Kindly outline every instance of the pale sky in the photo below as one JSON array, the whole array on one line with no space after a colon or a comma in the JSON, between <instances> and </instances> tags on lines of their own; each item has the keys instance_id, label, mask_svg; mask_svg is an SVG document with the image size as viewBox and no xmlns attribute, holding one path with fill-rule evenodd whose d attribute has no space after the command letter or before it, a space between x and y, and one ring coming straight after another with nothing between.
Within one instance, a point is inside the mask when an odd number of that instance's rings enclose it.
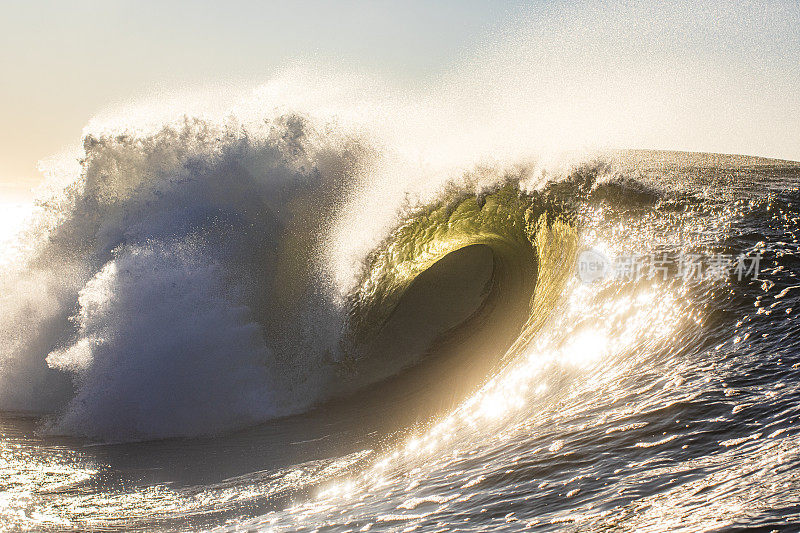
<instances>
[{"instance_id":1,"label":"pale sky","mask_svg":"<svg viewBox=\"0 0 800 533\"><path fill-rule=\"evenodd\" d=\"M269 80L283 66L307 62L333 69L364 72L420 93L443 80L462 80L463 91L504 100L510 114L520 105L551 128L561 119L583 129L594 128L613 145L742 153L800 160L800 2L739 3L734 7L725 2L656 2L657 8L634 2L513 2L464 1L430 2L411 0L400 2L211 2L91 1L55 2L6 0L0 8L0 194L23 194L40 180L36 162L76 143L90 118L111 104L130 100L155 88L168 91L223 81L255 85ZM503 93L510 86L525 89L525 97L506 98Z\"/></svg>"}]
</instances>

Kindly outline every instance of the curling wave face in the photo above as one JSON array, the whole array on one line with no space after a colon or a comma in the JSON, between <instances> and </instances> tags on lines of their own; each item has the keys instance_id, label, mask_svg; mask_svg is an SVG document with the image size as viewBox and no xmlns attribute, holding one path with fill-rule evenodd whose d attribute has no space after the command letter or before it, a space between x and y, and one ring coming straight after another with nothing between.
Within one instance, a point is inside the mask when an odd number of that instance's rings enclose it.
<instances>
[{"instance_id":1,"label":"curling wave face","mask_svg":"<svg viewBox=\"0 0 800 533\"><path fill-rule=\"evenodd\" d=\"M504 340L487 350L485 357L504 353L510 342L524 343L545 317L571 271L554 266L573 262L577 243L576 233L567 213L537 195L523 194L510 177L494 189L477 194L452 190L447 198L407 214L406 219L368 258L360 281L348 302L349 355L366 359L373 367L375 379L388 377L420 357L445 334L455 335L454 329L468 327ZM475 343L475 339L467 335L462 342Z\"/></svg>"}]
</instances>

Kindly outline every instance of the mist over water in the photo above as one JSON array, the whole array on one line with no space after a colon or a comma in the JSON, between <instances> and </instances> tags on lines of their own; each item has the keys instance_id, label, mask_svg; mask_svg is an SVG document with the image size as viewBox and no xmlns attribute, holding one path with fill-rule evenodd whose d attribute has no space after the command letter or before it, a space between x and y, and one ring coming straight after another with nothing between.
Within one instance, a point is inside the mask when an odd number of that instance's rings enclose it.
<instances>
[{"instance_id":1,"label":"mist over water","mask_svg":"<svg viewBox=\"0 0 800 533\"><path fill-rule=\"evenodd\" d=\"M210 104L176 95L166 105L138 104L98 114L85 129L77 165L54 159L31 221L15 241L20 253L1 267L0 396L4 505L0 523L11 530L128 529L310 530L491 529L645 530L791 526L797 519L797 346L797 163L741 156L612 150L662 120L662 114L638 116L655 105L646 93L619 111L615 98L644 84L595 77L576 59L556 76L549 61L531 64L524 40L485 57L510 59L493 69L461 70L417 91L374 80L290 71L252 92ZM583 284L574 275L575 260L583 249L597 249L612 257L650 253L762 254L762 279L648 277Z\"/></svg>"}]
</instances>

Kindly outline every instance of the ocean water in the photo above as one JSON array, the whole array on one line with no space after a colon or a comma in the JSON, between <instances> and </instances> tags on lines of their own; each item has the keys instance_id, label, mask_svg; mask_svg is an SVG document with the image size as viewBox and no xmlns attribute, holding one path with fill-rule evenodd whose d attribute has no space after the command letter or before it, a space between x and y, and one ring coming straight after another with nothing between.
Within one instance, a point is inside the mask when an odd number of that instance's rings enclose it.
<instances>
[{"instance_id":1,"label":"ocean water","mask_svg":"<svg viewBox=\"0 0 800 533\"><path fill-rule=\"evenodd\" d=\"M615 151L571 156L555 165L523 156L403 170L405 159L367 136L302 114L277 112L254 124L184 118L148 131L86 133L79 170L35 206L33 219L15 241L16 255L3 266L0 347L0 529L11 531L514 531L677 531L798 530L800 514L798 427L800 388L798 237L800 164L752 157L673 152Z\"/></svg>"}]
</instances>

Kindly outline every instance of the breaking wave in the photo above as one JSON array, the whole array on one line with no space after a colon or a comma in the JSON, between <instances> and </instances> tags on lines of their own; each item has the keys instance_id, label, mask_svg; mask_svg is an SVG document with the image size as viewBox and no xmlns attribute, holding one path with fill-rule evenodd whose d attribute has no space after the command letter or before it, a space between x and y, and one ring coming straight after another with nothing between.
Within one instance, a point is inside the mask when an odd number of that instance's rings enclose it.
<instances>
[{"instance_id":1,"label":"breaking wave","mask_svg":"<svg viewBox=\"0 0 800 533\"><path fill-rule=\"evenodd\" d=\"M0 410L51 413L46 431L113 442L218 433L298 412L388 378L419 362L467 324L498 337L492 351L501 355L509 345L527 340L556 297L568 271L552 266L573 260L576 236L567 211L544 192L535 166L487 167L452 173L425 194L406 186L403 195L364 193L362 184L373 177L382 154L365 136L299 113L281 113L250 124L185 117L148 132L129 130L86 134L79 175L57 193L39 202L35 221L20 239L28 248L3 272L4 312ZM382 219L367 232L359 202L379 203Z\"/></svg>"}]
</instances>

